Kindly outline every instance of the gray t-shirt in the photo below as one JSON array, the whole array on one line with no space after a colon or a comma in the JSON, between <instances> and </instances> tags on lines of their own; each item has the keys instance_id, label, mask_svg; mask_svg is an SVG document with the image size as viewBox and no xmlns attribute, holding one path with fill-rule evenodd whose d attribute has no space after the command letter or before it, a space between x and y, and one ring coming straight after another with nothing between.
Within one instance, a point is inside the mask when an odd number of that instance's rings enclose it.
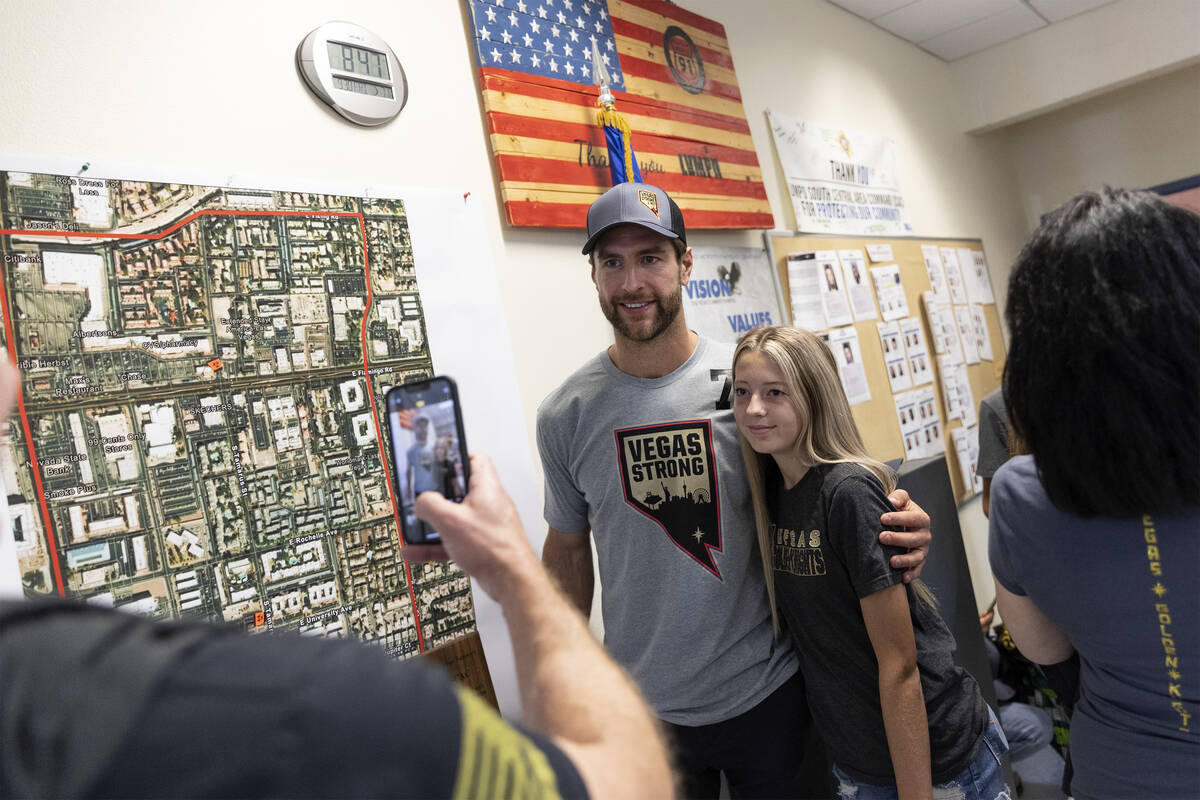
<instances>
[{"instance_id":1,"label":"gray t-shirt","mask_svg":"<svg viewBox=\"0 0 1200 800\"><path fill-rule=\"evenodd\" d=\"M1067 636L1081 658L1081 693L1071 721L1072 791L1078 797L1195 797L1200 789L1200 601L1200 510L1171 517L1120 518L1082 518L1055 508L1043 490L1032 456L1017 456L997 471L992 488L988 558L997 581L1013 594L1026 596Z\"/></svg>"},{"instance_id":2,"label":"gray t-shirt","mask_svg":"<svg viewBox=\"0 0 1200 800\"><path fill-rule=\"evenodd\" d=\"M977 474L981 478L992 478L1001 465L1010 458L1009 440L1009 419L1002 389L998 388L986 396L981 402L979 412L979 426L978 430L979 446Z\"/></svg>"},{"instance_id":3,"label":"gray t-shirt","mask_svg":"<svg viewBox=\"0 0 1200 800\"><path fill-rule=\"evenodd\" d=\"M777 603L797 646L812 715L835 763L854 778L873 785L896 784L882 713L878 664L861 610L860 599L902 582L902 572L889 566L890 557L904 550L879 543L880 516L891 508L879 480L858 464L815 465L792 489L785 488L778 470L769 464L766 478L769 510L773 526L773 560ZM974 758L988 720L987 708L974 679L953 661L955 640L936 610L917 601L911 587L906 587L929 733L932 781L940 784L960 774Z\"/></svg>"},{"instance_id":4,"label":"gray t-shirt","mask_svg":"<svg viewBox=\"0 0 1200 800\"><path fill-rule=\"evenodd\" d=\"M690 727L724 721L752 709L796 672L797 660L788 643L775 641L736 426L724 394L733 348L700 338L693 355L675 371L656 379L638 379L617 369L606 352L592 359L545 399L538 411L537 437L545 476L545 517L550 527L570 533L591 526L595 538L601 579L605 645L616 660L628 669L660 719Z\"/></svg>"}]
</instances>

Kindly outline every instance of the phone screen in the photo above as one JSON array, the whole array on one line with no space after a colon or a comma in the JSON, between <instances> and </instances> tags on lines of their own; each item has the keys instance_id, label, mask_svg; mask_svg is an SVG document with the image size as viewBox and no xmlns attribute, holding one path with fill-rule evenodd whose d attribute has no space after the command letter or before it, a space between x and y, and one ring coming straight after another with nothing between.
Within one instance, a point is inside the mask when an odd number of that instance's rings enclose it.
<instances>
[{"instance_id":1,"label":"phone screen","mask_svg":"<svg viewBox=\"0 0 1200 800\"><path fill-rule=\"evenodd\" d=\"M388 415L394 463L394 481L401 525L401 533L406 542L416 544L440 542L440 534L415 516L413 505L417 496L424 491L436 491L457 502L461 501L466 491L469 468L456 387L448 377L438 377L429 380L395 387L388 394Z\"/></svg>"}]
</instances>

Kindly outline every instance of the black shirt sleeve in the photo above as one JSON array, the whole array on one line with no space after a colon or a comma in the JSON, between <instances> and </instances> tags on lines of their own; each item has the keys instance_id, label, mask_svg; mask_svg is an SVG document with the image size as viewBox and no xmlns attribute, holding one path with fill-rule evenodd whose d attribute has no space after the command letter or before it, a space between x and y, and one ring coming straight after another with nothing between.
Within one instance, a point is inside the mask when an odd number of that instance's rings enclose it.
<instances>
[{"instance_id":1,"label":"black shirt sleeve","mask_svg":"<svg viewBox=\"0 0 1200 800\"><path fill-rule=\"evenodd\" d=\"M889 563L891 556L904 552L903 548L882 545L877 537L884 528L880 520L881 515L893 509L878 480L863 468L855 466L853 472L838 481L829 497L829 534L832 546L845 565L856 593L860 599L902 581L902 571L892 568Z\"/></svg>"}]
</instances>

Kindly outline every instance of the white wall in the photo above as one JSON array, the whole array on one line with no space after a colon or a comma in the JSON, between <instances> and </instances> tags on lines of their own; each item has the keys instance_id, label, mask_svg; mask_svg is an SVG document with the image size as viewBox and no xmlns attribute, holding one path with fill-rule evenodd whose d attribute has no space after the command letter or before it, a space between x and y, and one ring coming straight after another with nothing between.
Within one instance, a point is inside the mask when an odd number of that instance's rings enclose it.
<instances>
[{"instance_id":1,"label":"white wall","mask_svg":"<svg viewBox=\"0 0 1200 800\"><path fill-rule=\"evenodd\" d=\"M1188 67L1081 102L1008 128L1005 135L1028 228L1032 230L1041 216L1082 191L1097 190L1106 185L1131 189L1144 188L1200 174L1200 65Z\"/></svg>"},{"instance_id":2,"label":"white wall","mask_svg":"<svg viewBox=\"0 0 1200 800\"><path fill-rule=\"evenodd\" d=\"M992 130L1200 61L1200 4L1192 0L1118 0L957 60L951 65L963 89L963 129L974 132Z\"/></svg>"}]
</instances>

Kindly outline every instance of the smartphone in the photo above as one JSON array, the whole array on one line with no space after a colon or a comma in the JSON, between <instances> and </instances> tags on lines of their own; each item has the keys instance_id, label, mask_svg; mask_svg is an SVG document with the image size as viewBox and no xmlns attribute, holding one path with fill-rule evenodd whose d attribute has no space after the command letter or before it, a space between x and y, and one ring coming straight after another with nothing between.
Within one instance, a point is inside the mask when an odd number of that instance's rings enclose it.
<instances>
[{"instance_id":1,"label":"smartphone","mask_svg":"<svg viewBox=\"0 0 1200 800\"><path fill-rule=\"evenodd\" d=\"M399 507L400 532L404 542L411 544L441 543L440 533L414 515L413 507L416 497L424 491L436 491L458 503L464 498L469 479L469 461L457 388L453 380L445 375L396 386L389 391L386 398L389 433L392 445L394 494Z\"/></svg>"}]
</instances>

